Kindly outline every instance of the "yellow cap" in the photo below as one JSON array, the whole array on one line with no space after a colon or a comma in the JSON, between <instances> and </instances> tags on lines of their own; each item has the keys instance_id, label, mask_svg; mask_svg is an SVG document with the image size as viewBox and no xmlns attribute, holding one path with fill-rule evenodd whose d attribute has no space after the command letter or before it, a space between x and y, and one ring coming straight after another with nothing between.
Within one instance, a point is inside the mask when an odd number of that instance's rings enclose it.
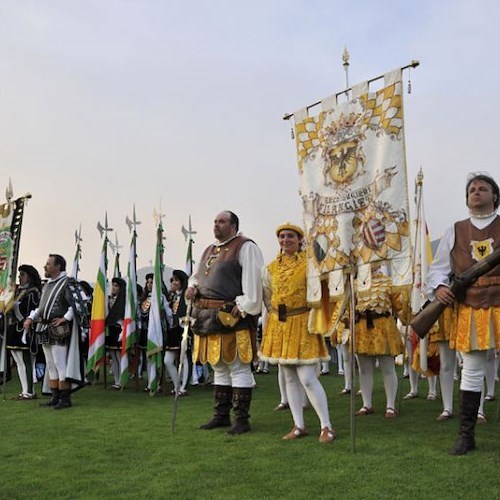
<instances>
[{"instance_id":1,"label":"yellow cap","mask_svg":"<svg viewBox=\"0 0 500 500\"><path fill-rule=\"evenodd\" d=\"M281 231L284 230L291 230L295 232L302 238L304 237L304 233L303 229L296 225L288 222L282 224L277 227L276 232L277 237Z\"/></svg>"}]
</instances>

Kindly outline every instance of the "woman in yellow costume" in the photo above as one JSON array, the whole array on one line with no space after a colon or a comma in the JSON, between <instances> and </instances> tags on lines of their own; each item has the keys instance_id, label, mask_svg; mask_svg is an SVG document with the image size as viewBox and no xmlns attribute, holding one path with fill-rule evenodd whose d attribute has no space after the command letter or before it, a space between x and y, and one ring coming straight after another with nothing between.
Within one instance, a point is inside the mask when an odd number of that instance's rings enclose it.
<instances>
[{"instance_id":1,"label":"woman in yellow costume","mask_svg":"<svg viewBox=\"0 0 500 500\"><path fill-rule=\"evenodd\" d=\"M309 310L306 300L306 253L301 250L304 234L302 228L289 223L279 225L276 231L281 252L276 259L263 270L264 301L268 312L268 317L259 354L260 359L273 364L279 364L285 375L287 397L294 422L294 428L282 438L286 440L292 440L308 435L303 414L304 390L310 402L319 417L321 430L319 440L322 444L335 440L335 433L331 425L328 410L327 396L318 378L318 363L330 359L322 335L310 334L307 328Z\"/></svg>"},{"instance_id":2,"label":"woman in yellow costume","mask_svg":"<svg viewBox=\"0 0 500 500\"><path fill-rule=\"evenodd\" d=\"M409 301L403 301L400 291L393 291L391 278L382 272L380 267L372 269L371 278L371 285L368 291L357 291L355 338L355 350L358 360L360 372L360 383L363 402L362 408L356 412L357 417L374 413L372 405L373 379L374 371L377 359L381 370L386 397L386 405L385 418L397 418L395 405L398 383L395 367L394 357L403 353L403 343L396 322L395 314L400 313L401 317L406 318L401 308Z\"/></svg>"}]
</instances>

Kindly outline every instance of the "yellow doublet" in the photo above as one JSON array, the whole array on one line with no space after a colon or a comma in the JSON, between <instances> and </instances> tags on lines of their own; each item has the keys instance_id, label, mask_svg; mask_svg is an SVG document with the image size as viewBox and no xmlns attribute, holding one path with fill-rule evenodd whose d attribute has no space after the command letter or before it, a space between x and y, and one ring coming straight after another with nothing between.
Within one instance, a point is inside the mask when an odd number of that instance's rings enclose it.
<instances>
[{"instance_id":1,"label":"yellow doublet","mask_svg":"<svg viewBox=\"0 0 500 500\"><path fill-rule=\"evenodd\" d=\"M213 366L220 361L229 364L239 359L242 363L247 364L253 360L252 337L249 329L245 329L230 333L216 333L203 336L194 335L193 359L193 363L199 362L203 364L208 362Z\"/></svg>"},{"instance_id":2,"label":"yellow doublet","mask_svg":"<svg viewBox=\"0 0 500 500\"><path fill-rule=\"evenodd\" d=\"M308 310L286 317L286 321L278 321L278 308L280 304L285 305L288 311L305 309L307 305L306 296L306 257L304 251L293 256L281 255L266 268L270 279L269 287L271 291L271 308L265 328L259 356L262 360L275 364L311 364L330 359L324 339L321 335L311 334L307 329L308 317Z\"/></svg>"},{"instance_id":3,"label":"yellow doublet","mask_svg":"<svg viewBox=\"0 0 500 500\"><path fill-rule=\"evenodd\" d=\"M455 349L461 352L469 352L475 350L487 350L493 348L500 349L500 306L493 306L487 309L473 308L465 304L458 304L458 309L455 315L451 331L450 340L450 348Z\"/></svg>"},{"instance_id":4,"label":"yellow doublet","mask_svg":"<svg viewBox=\"0 0 500 500\"><path fill-rule=\"evenodd\" d=\"M356 323L355 338L355 353L373 356L382 355L397 356L403 352L403 342L394 317L391 314L387 317L373 318L373 328L368 328L367 319L363 316ZM371 287L369 291L358 294L357 312L363 315L368 309L376 314L380 314L402 312L404 300L400 293L392 293L391 278L380 273L372 274Z\"/></svg>"}]
</instances>

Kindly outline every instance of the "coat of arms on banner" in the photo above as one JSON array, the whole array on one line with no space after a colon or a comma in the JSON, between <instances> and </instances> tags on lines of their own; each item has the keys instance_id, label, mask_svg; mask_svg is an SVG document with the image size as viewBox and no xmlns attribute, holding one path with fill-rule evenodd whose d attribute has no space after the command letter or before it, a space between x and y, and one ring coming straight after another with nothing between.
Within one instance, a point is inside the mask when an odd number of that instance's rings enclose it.
<instances>
[{"instance_id":1,"label":"coat of arms on banner","mask_svg":"<svg viewBox=\"0 0 500 500\"><path fill-rule=\"evenodd\" d=\"M385 74L385 87L370 94L367 82L353 87L351 101L337 104L335 96L322 101L322 110L318 116L308 116L307 109L294 113L299 170L301 177L301 193L308 244L308 301L316 304L321 298L321 280L328 280L330 297L344 293L339 277L345 267L354 265L358 267L380 261L388 261L394 285L411 283L411 267L409 233L409 217L403 123L401 70Z\"/></svg>"}]
</instances>

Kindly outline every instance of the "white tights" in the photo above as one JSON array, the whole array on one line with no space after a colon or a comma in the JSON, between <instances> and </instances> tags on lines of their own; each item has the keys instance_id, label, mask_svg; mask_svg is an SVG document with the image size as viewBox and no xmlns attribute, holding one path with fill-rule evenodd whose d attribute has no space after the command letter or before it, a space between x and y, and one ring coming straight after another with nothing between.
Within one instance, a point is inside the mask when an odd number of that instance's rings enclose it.
<instances>
[{"instance_id":1,"label":"white tights","mask_svg":"<svg viewBox=\"0 0 500 500\"><path fill-rule=\"evenodd\" d=\"M186 354L184 355L182 377L182 386L179 383L178 369L176 365L177 357L177 351L167 350L164 357L164 363L167 371L174 385L174 390L176 393L180 391L185 391L188 382L189 370L188 360Z\"/></svg>"},{"instance_id":2,"label":"white tights","mask_svg":"<svg viewBox=\"0 0 500 500\"><path fill-rule=\"evenodd\" d=\"M443 410L448 412L451 414L453 411L453 398L454 374L456 363L456 351L451 349L450 348L448 342L439 342L440 368L440 372L439 379L440 377L441 394L443 406Z\"/></svg>"},{"instance_id":3,"label":"white tights","mask_svg":"<svg viewBox=\"0 0 500 500\"><path fill-rule=\"evenodd\" d=\"M295 426L302 429L305 427L303 413L304 399L303 394L304 390L320 421L321 428L327 427L331 429L331 425L329 416L327 396L318 378L316 365L282 365L281 368L285 376L287 396Z\"/></svg>"},{"instance_id":4,"label":"white tights","mask_svg":"<svg viewBox=\"0 0 500 500\"><path fill-rule=\"evenodd\" d=\"M382 373L386 398L386 407L394 409L398 383L394 360L393 356L376 356L358 355L358 359L360 371L360 383L363 401L363 406L367 408L372 408L372 399L373 387L374 371L377 358L378 358L380 368Z\"/></svg>"}]
</instances>

